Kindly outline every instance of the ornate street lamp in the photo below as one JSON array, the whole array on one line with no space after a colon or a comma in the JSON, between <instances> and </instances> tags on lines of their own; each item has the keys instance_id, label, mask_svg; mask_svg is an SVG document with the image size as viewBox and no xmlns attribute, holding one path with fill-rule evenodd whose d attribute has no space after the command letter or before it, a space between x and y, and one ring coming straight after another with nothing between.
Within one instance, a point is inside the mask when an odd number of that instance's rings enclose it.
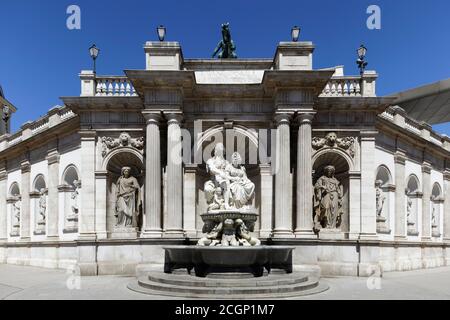
<instances>
[{"instance_id":1,"label":"ornate street lamp","mask_svg":"<svg viewBox=\"0 0 450 320\"><path fill-rule=\"evenodd\" d=\"M11 114L9 106L5 105L4 105L2 109L2 119L5 123L9 123L8 122L10 118Z\"/></svg>"},{"instance_id":2,"label":"ornate street lamp","mask_svg":"<svg viewBox=\"0 0 450 320\"><path fill-rule=\"evenodd\" d=\"M291 35L293 43L294 42L298 42L300 34L301 29L297 26L294 26L291 31Z\"/></svg>"},{"instance_id":3,"label":"ornate street lamp","mask_svg":"<svg viewBox=\"0 0 450 320\"><path fill-rule=\"evenodd\" d=\"M96 73L96 60L99 54L100 50L100 49L97 48L95 44L93 44L89 49L89 51L90 55L93 60L94 68L94 73Z\"/></svg>"},{"instance_id":4,"label":"ornate street lamp","mask_svg":"<svg viewBox=\"0 0 450 320\"><path fill-rule=\"evenodd\" d=\"M357 63L360 70L360 74L363 75L364 73L364 71L368 64L365 60L365 57L367 53L367 48L363 45L361 45L358 49L357 51L358 57Z\"/></svg>"},{"instance_id":5,"label":"ornate street lamp","mask_svg":"<svg viewBox=\"0 0 450 320\"><path fill-rule=\"evenodd\" d=\"M157 31L158 37L160 42L163 42L165 40L166 32L166 28L164 26L160 25L161 26L157 27Z\"/></svg>"}]
</instances>

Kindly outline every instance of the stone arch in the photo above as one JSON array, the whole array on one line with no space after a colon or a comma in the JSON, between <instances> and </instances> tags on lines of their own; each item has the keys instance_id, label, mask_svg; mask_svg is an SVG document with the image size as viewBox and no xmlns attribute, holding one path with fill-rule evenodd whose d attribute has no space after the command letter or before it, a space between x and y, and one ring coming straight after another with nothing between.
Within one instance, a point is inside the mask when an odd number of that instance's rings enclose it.
<instances>
[{"instance_id":1,"label":"stone arch","mask_svg":"<svg viewBox=\"0 0 450 320\"><path fill-rule=\"evenodd\" d=\"M245 151L240 150L239 142L234 144L234 150L225 153L228 160L231 160L231 154L235 151L240 152L246 164L250 164L254 165L257 164L259 156L258 151L260 146L259 143L259 136L257 130L240 125L234 125L231 129L226 129L222 124L209 128L201 134L197 141L195 149L196 158L197 160L201 156L202 160L205 161L211 156L215 145L220 142L224 144L226 150L228 145L227 136L227 132L233 131L233 137L243 138ZM249 142L247 147L246 140ZM255 155L251 152L255 152Z\"/></svg>"},{"instance_id":2,"label":"stone arch","mask_svg":"<svg viewBox=\"0 0 450 320\"><path fill-rule=\"evenodd\" d=\"M376 173L376 181L380 180L380 181L384 182L380 185L383 187L385 187L393 184L392 175L389 169L386 165L383 164L378 167Z\"/></svg>"},{"instance_id":3,"label":"stone arch","mask_svg":"<svg viewBox=\"0 0 450 320\"><path fill-rule=\"evenodd\" d=\"M113 231L116 224L115 210L116 200L117 181L120 176L123 167L131 167L131 175L137 179L141 187L139 201L139 209L138 225L140 229L142 226L144 198L144 183L145 179L144 162L142 154L133 148L124 147L112 151L105 159L103 165L104 170L107 174L106 189L106 217L107 231L109 234Z\"/></svg>"},{"instance_id":4,"label":"stone arch","mask_svg":"<svg viewBox=\"0 0 450 320\"><path fill-rule=\"evenodd\" d=\"M78 168L75 165L71 164L67 166L63 172L61 180L61 185L72 186L74 186L74 181L78 181L80 180L80 176Z\"/></svg>"},{"instance_id":5,"label":"stone arch","mask_svg":"<svg viewBox=\"0 0 450 320\"><path fill-rule=\"evenodd\" d=\"M443 197L442 190L442 189L439 183L437 182L436 181L433 185L432 189L432 193L431 193L433 198L435 199L439 199Z\"/></svg>"},{"instance_id":6,"label":"stone arch","mask_svg":"<svg viewBox=\"0 0 450 320\"><path fill-rule=\"evenodd\" d=\"M32 189L32 190L36 192L40 192L42 189L46 189L46 183L45 178L43 174L38 174L35 178L33 182Z\"/></svg>"},{"instance_id":7,"label":"stone arch","mask_svg":"<svg viewBox=\"0 0 450 320\"><path fill-rule=\"evenodd\" d=\"M18 183L17 182L13 182L10 187L8 195L11 197L20 196L20 187Z\"/></svg>"},{"instance_id":8,"label":"stone arch","mask_svg":"<svg viewBox=\"0 0 450 320\"><path fill-rule=\"evenodd\" d=\"M418 178L415 174L411 174L408 178L407 183L407 190L408 194L410 194L420 192L420 182Z\"/></svg>"},{"instance_id":9,"label":"stone arch","mask_svg":"<svg viewBox=\"0 0 450 320\"><path fill-rule=\"evenodd\" d=\"M349 223L349 197L350 193L349 174L353 168L351 159L346 153L336 149L329 149L327 150L322 150L316 153L313 158L313 184L315 184L320 177L324 174L324 168L327 166L332 165L336 168L335 176L341 183L344 189L343 204L344 215L342 217L342 222L340 228L343 232L348 232L350 224Z\"/></svg>"}]
</instances>

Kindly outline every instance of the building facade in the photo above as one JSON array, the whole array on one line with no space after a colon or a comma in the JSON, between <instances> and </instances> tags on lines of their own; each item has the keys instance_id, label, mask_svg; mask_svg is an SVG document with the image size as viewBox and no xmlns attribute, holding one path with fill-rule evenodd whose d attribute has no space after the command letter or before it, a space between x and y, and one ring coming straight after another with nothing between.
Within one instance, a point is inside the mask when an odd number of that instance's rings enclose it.
<instances>
[{"instance_id":1,"label":"building facade","mask_svg":"<svg viewBox=\"0 0 450 320\"><path fill-rule=\"evenodd\" d=\"M82 275L119 274L134 274L150 265L164 264L164 245L195 244L203 235L201 216L207 209L203 185L210 179L205 165L217 143L222 142L226 147L226 157L238 149L244 159L247 176L255 185L254 205L259 215L254 234L266 245L295 245L294 265L298 269L320 271L324 275L368 276L380 271L399 271L448 265L450 230L450 138L438 134L426 123L411 117L396 103L397 97L376 97L376 72L368 71L359 76L345 76L342 67L317 70L312 65L314 46L311 42L284 42L279 44L274 59L232 59L214 60L184 59L180 45L175 42L147 42L145 46L146 70L125 70L125 76L100 76L91 71L81 71L81 96L61 98L64 105L53 108L42 119L24 124L17 133L0 136L0 263L20 264L56 268L76 267ZM118 181L126 166L139 185L135 200L136 224L134 234L118 228L117 213Z\"/></svg>"}]
</instances>

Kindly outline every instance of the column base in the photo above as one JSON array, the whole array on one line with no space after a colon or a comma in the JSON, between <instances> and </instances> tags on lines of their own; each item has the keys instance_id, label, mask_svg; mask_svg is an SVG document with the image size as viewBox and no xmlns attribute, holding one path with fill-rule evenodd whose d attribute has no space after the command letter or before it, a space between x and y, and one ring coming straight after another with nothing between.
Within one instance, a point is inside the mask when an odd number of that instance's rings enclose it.
<instances>
[{"instance_id":1,"label":"column base","mask_svg":"<svg viewBox=\"0 0 450 320\"><path fill-rule=\"evenodd\" d=\"M163 234L163 238L178 239L182 238L183 240L185 237L185 232L182 230L166 230Z\"/></svg>"},{"instance_id":2,"label":"column base","mask_svg":"<svg viewBox=\"0 0 450 320\"><path fill-rule=\"evenodd\" d=\"M362 240L379 240L378 235L375 233L362 233L364 234L360 234L359 239Z\"/></svg>"},{"instance_id":3,"label":"column base","mask_svg":"<svg viewBox=\"0 0 450 320\"><path fill-rule=\"evenodd\" d=\"M278 229L280 230L274 230L272 236L272 238L281 239L291 239L296 238L291 230L282 230Z\"/></svg>"},{"instance_id":4,"label":"column base","mask_svg":"<svg viewBox=\"0 0 450 320\"><path fill-rule=\"evenodd\" d=\"M97 239L96 234L94 233L80 233L78 237L78 240L81 241L96 241Z\"/></svg>"},{"instance_id":5,"label":"column base","mask_svg":"<svg viewBox=\"0 0 450 320\"><path fill-rule=\"evenodd\" d=\"M395 235L394 237L394 241L403 241L407 240L407 237L405 236Z\"/></svg>"},{"instance_id":6,"label":"column base","mask_svg":"<svg viewBox=\"0 0 450 320\"><path fill-rule=\"evenodd\" d=\"M295 238L302 239L318 239L318 235L316 234L311 230L295 230L294 234L295 236Z\"/></svg>"},{"instance_id":7,"label":"column base","mask_svg":"<svg viewBox=\"0 0 450 320\"><path fill-rule=\"evenodd\" d=\"M151 238L155 239L162 238L162 229L158 229L154 230L145 230L141 232L141 238Z\"/></svg>"}]
</instances>

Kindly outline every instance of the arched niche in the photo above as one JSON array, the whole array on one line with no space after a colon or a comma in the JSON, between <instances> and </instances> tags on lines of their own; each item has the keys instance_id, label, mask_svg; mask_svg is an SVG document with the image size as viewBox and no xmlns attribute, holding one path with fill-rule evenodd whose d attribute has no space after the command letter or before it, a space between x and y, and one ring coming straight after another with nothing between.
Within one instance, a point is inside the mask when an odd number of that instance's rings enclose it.
<instances>
[{"instance_id":1,"label":"arched niche","mask_svg":"<svg viewBox=\"0 0 450 320\"><path fill-rule=\"evenodd\" d=\"M439 238L442 233L442 225L441 221L444 221L442 216L443 212L443 204L444 200L443 196L442 189L439 183L435 182L432 187L430 212L431 226L431 232L433 238Z\"/></svg>"},{"instance_id":2,"label":"arched niche","mask_svg":"<svg viewBox=\"0 0 450 320\"><path fill-rule=\"evenodd\" d=\"M325 167L330 166L334 166L336 170L335 175L336 179L339 180L343 187L343 206L342 206L344 214L342 216L342 221L339 229L343 232L349 232L349 192L350 194L349 185L349 172L351 167L351 163L344 154L344 153L339 150L326 150L326 151L317 153L313 158L313 188L316 183L318 179L324 175L324 171Z\"/></svg>"},{"instance_id":3,"label":"arched niche","mask_svg":"<svg viewBox=\"0 0 450 320\"><path fill-rule=\"evenodd\" d=\"M231 162L231 157L234 152L239 152L242 158L248 178L255 184L255 194L253 206L260 214L262 190L262 185L260 173L260 164L265 164L270 163L270 161L271 135L269 130L267 136L260 140L259 130L235 124L233 126L227 127L220 125L210 127L200 134L194 147L194 158L198 165L195 179L196 191L195 199L196 223L195 221L197 231L201 231L203 226L203 222L200 215L207 211L207 206L204 193L203 186L211 177L206 171L206 162L214 156L214 148L218 143L222 143L225 148L225 158ZM255 231L259 231L259 223L255 227Z\"/></svg>"},{"instance_id":4,"label":"arched niche","mask_svg":"<svg viewBox=\"0 0 450 320\"><path fill-rule=\"evenodd\" d=\"M61 177L61 184L58 188L59 192L60 207L62 211L62 216L61 218L64 222L64 226L63 233L76 233L78 230L78 219L80 204L82 200L81 197L81 191L82 183L80 179L80 174L78 168L73 164L69 164L64 170Z\"/></svg>"},{"instance_id":5,"label":"arched niche","mask_svg":"<svg viewBox=\"0 0 450 320\"><path fill-rule=\"evenodd\" d=\"M107 226L107 232L110 233L113 231L116 224L115 210L116 206L116 202L117 182L120 176L123 167L131 167L131 175L137 179L141 188L140 192L138 222L139 230L142 226L144 198L144 187L145 175L144 171L143 158L140 153L134 151L120 149L115 151L109 155L105 163L105 167L107 174L107 192L106 196L107 202L106 222Z\"/></svg>"},{"instance_id":6,"label":"arched niche","mask_svg":"<svg viewBox=\"0 0 450 320\"><path fill-rule=\"evenodd\" d=\"M407 179L406 196L406 209L407 217L406 221L407 225L407 234L411 236L418 236L420 230L418 225L419 219L419 208L421 207L422 195L420 187L420 182L418 178L415 174L411 174Z\"/></svg>"},{"instance_id":7,"label":"arched niche","mask_svg":"<svg viewBox=\"0 0 450 320\"><path fill-rule=\"evenodd\" d=\"M377 225L377 232L382 233L388 234L391 230L390 226L391 218L391 214L395 209L394 205L395 197L395 187L393 184L392 174L386 165L380 165L377 169L376 173L375 184L376 195Z\"/></svg>"},{"instance_id":8,"label":"arched niche","mask_svg":"<svg viewBox=\"0 0 450 320\"><path fill-rule=\"evenodd\" d=\"M33 185L33 191L36 192L40 192L44 189L45 191L46 187L46 182L44 176L41 174L38 174L34 180Z\"/></svg>"},{"instance_id":9,"label":"arched niche","mask_svg":"<svg viewBox=\"0 0 450 320\"><path fill-rule=\"evenodd\" d=\"M15 182L11 184L9 191L9 196L12 197L20 196L20 188L18 183L16 182Z\"/></svg>"},{"instance_id":10,"label":"arched niche","mask_svg":"<svg viewBox=\"0 0 450 320\"><path fill-rule=\"evenodd\" d=\"M61 184L66 186L70 186L75 187L75 181L79 181L80 179L78 168L74 165L70 164L72 165L67 166L65 170L63 171Z\"/></svg>"}]
</instances>

